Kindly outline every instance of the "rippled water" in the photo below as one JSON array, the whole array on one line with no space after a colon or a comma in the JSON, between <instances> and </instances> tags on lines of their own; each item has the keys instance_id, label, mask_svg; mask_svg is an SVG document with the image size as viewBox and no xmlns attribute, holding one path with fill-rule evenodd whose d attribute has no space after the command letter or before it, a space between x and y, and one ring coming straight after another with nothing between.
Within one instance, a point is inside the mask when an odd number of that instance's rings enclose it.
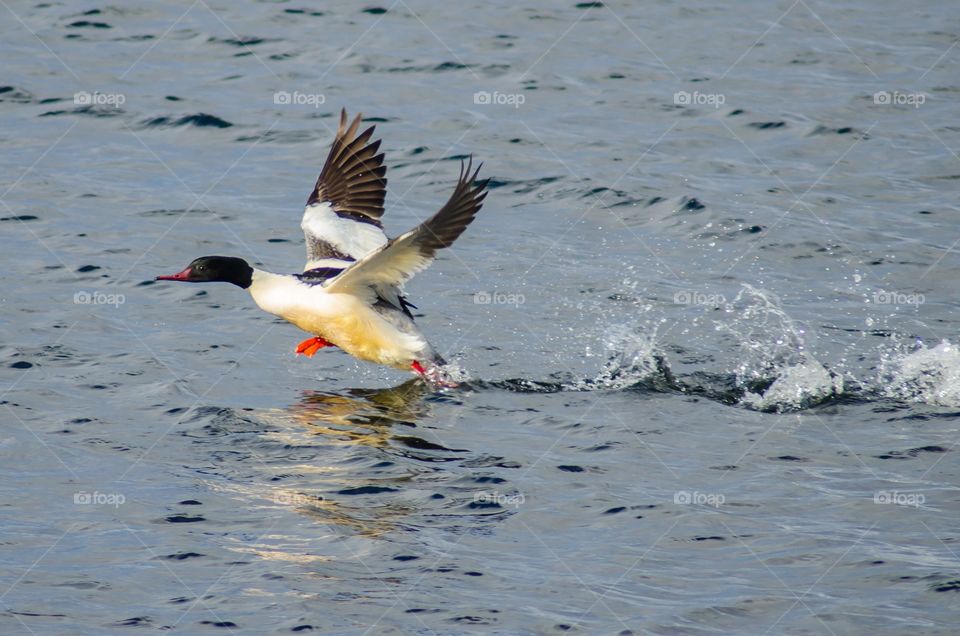
<instances>
[{"instance_id":1,"label":"rippled water","mask_svg":"<svg viewBox=\"0 0 960 636\"><path fill-rule=\"evenodd\" d=\"M960 387L956 285L958 278L957 24L950 3L878 7L871 3L668 3L388 4L198 3L12 3L3 6L0 87L0 246L6 254L0 289L2 548L0 556L0 632L11 633L229 632L596 634L816 633L953 633L960 586L957 440ZM298 216L327 149L341 105L377 124L389 164L388 232L403 232L442 204L467 153L483 161L492 191L474 227L409 287L424 329L467 378L460 389L432 393L401 373L356 362L336 350L299 360L291 352L303 334L256 309L244 293L230 286L155 285L151 280L207 253L236 254L275 271L295 271L304 258Z\"/></svg>"}]
</instances>

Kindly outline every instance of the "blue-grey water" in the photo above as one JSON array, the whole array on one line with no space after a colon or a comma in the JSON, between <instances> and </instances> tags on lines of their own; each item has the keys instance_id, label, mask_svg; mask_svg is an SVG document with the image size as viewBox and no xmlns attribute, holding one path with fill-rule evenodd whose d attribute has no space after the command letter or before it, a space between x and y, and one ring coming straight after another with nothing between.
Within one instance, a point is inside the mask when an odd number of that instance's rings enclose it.
<instances>
[{"instance_id":1,"label":"blue-grey water","mask_svg":"<svg viewBox=\"0 0 960 636\"><path fill-rule=\"evenodd\" d=\"M233 633L418 634L956 634L960 591L960 327L957 286L960 272L959 14L950 2L545 2L181 2L6 2L0 3L0 511L0 633L13 634ZM355 361L336 349L305 359L292 353L304 334L260 311L235 286L154 284L201 254L235 254L272 271L295 272L304 260L299 218L343 107L377 125L389 169L387 232L398 235L438 208L451 191L462 158L472 153L492 180L484 209L459 242L407 286L424 330L467 379L460 389L431 392L403 373Z\"/></svg>"}]
</instances>

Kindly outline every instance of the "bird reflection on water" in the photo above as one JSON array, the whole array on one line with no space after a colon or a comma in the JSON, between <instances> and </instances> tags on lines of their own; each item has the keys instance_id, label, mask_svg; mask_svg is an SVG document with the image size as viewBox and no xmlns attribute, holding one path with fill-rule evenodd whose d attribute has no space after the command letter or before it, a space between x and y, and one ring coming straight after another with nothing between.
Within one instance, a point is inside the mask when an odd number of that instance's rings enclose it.
<instances>
[{"instance_id":1,"label":"bird reflection on water","mask_svg":"<svg viewBox=\"0 0 960 636\"><path fill-rule=\"evenodd\" d=\"M414 433L419 421L429 415L435 390L417 378L397 386L383 389L352 388L335 392L309 391L290 407L257 413L260 420L270 424L272 430L263 436L273 445L280 444L287 449L282 478L271 485L271 503L293 509L320 522L364 536L378 536L393 529L405 519L423 512L421 504L433 509L439 502L428 503L429 496L417 477L434 473L439 463L462 460L463 449L450 449ZM273 471L279 466L270 461Z\"/></svg>"},{"instance_id":2,"label":"bird reflection on water","mask_svg":"<svg viewBox=\"0 0 960 636\"><path fill-rule=\"evenodd\" d=\"M304 392L302 400L288 409L294 418L308 426L318 434L324 433L353 436L357 432L329 427L348 427L358 424L377 427L399 425L415 426L417 420L429 411L424 398L432 392L427 385L418 379L412 379L397 386L383 389L353 388L336 392L316 391ZM383 429L377 428L377 433L387 433Z\"/></svg>"}]
</instances>

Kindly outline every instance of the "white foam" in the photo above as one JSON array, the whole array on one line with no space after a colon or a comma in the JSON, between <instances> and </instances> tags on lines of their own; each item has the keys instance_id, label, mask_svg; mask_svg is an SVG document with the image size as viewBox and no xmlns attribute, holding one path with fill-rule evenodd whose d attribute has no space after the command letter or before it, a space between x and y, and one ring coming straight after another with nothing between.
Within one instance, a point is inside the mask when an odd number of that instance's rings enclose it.
<instances>
[{"instance_id":1,"label":"white foam","mask_svg":"<svg viewBox=\"0 0 960 636\"><path fill-rule=\"evenodd\" d=\"M842 392L844 387L843 377L832 372L808 350L805 329L788 315L775 295L768 291L745 285L727 309L737 317L727 322L718 322L717 329L732 334L738 343L742 355L734 370L737 386L745 390L740 404L756 409L782 411L804 408ZM772 380L772 384L762 392L751 391L749 387L757 382L767 382Z\"/></svg>"},{"instance_id":2,"label":"white foam","mask_svg":"<svg viewBox=\"0 0 960 636\"><path fill-rule=\"evenodd\" d=\"M884 397L906 401L927 403L953 407L960 406L960 348L945 339L935 346L929 347L922 343L913 351L882 356L878 381L879 390Z\"/></svg>"},{"instance_id":3,"label":"white foam","mask_svg":"<svg viewBox=\"0 0 960 636\"><path fill-rule=\"evenodd\" d=\"M842 393L844 386L843 378L831 372L810 355L807 362L779 369L777 378L762 394L747 391L741 400L743 404L759 410L775 410L779 411L798 409L817 403L825 399Z\"/></svg>"},{"instance_id":4,"label":"white foam","mask_svg":"<svg viewBox=\"0 0 960 636\"><path fill-rule=\"evenodd\" d=\"M606 335L604 347L610 357L595 378L572 383L578 385L577 390L593 389L618 390L630 387L658 372L659 366L657 348L657 325L646 324L630 327L623 325L614 326Z\"/></svg>"}]
</instances>

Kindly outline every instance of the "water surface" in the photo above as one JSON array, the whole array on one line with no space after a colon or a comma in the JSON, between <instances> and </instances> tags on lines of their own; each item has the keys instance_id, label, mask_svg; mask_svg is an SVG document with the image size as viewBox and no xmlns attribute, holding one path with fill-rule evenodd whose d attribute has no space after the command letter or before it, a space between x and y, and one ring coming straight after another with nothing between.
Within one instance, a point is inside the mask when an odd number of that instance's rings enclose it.
<instances>
[{"instance_id":1,"label":"water surface","mask_svg":"<svg viewBox=\"0 0 960 636\"><path fill-rule=\"evenodd\" d=\"M382 5L273 3L14 3L5 8L0 79L0 245L7 257L0 275L0 438L4 544L0 554L0 626L4 633L126 633L143 629L182 633L466 634L953 633L960 582L957 547L960 354L957 350L958 208L957 21L947 2L878 8L874 3L554 3L441 5L400 0ZM439 208L453 187L460 159L472 153L493 181L483 211L462 239L408 286L423 328L467 378L459 390L432 392L397 371L372 367L329 349L309 360L292 355L303 334L263 313L236 287L154 284L201 254L234 254L273 271L296 272L304 257L298 219L343 107L377 125L389 167L387 233L399 234Z\"/></svg>"}]
</instances>

